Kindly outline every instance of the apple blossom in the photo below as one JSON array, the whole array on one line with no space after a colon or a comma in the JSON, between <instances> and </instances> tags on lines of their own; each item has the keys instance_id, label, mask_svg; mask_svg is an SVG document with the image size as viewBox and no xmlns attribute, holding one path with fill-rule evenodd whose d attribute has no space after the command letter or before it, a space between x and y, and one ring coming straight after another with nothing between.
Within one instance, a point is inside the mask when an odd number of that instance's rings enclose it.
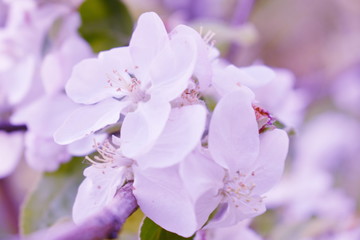
<instances>
[{"instance_id":1,"label":"apple blossom","mask_svg":"<svg viewBox=\"0 0 360 240\"><path fill-rule=\"evenodd\" d=\"M176 195L168 194L171 188L181 188L181 180L178 174L172 175L178 170L178 163L184 159L196 146L200 141L205 125L205 121L206 113L204 107L200 105L191 105L178 108L174 108L171 112L163 131L151 149L146 153L133 159L128 158L123 155L121 145L121 138L113 137L111 143L107 142L96 146L100 156L92 158L88 157L88 161L93 164L84 171L85 179L79 189L74 206L73 213L73 219L77 222L81 222L102 209L109 203L114 196L117 189L123 185L125 181L134 181L134 193L140 207L148 217L162 223L169 228L163 220L164 218L169 219L172 215L187 220L187 214L182 214L175 208L171 208L173 201L178 201L191 216L195 217L190 199L183 190ZM196 223L191 226L191 229L188 234L193 234L198 227ZM176 223L167 221L172 227ZM166 179L171 175L173 180ZM150 198L149 191L153 192ZM164 202L169 208L165 208ZM171 184L166 187L166 184Z\"/></svg>"},{"instance_id":2,"label":"apple blossom","mask_svg":"<svg viewBox=\"0 0 360 240\"><path fill-rule=\"evenodd\" d=\"M226 176L224 180L224 187L222 191L224 212L214 217L214 224L220 224L221 221L229 225L234 224L243 219L261 214L266 210L261 195L266 192L279 180L282 173L285 158L287 153L288 143L288 137L284 131L277 129L267 131L259 135L254 111L252 107L253 94L245 88L238 90L222 98L215 109L211 120L209 132L209 149L214 161L226 169Z\"/></svg>"},{"instance_id":3,"label":"apple blossom","mask_svg":"<svg viewBox=\"0 0 360 240\"><path fill-rule=\"evenodd\" d=\"M145 13L140 17L128 47L122 47L99 53L98 58L86 59L74 67L73 73L67 84L66 89L68 96L76 102L86 104L84 108L88 110L80 110L68 119L55 135L56 141L63 144L72 142L119 120L120 113L126 114L122 127L122 146L124 154L131 157L147 150L163 129L170 112L170 101L180 96L182 92L186 89L194 68L196 52L195 43L190 37L179 35L168 35L163 24L158 16L154 13ZM88 119L90 125L82 125L78 115L84 115L85 111L99 114ZM141 141L140 128L136 129L133 124L140 124L148 133L148 138ZM75 125L79 131L66 131L70 125ZM136 151L130 142L136 139L141 143L136 146ZM131 130L131 135L127 134Z\"/></svg>"}]
</instances>

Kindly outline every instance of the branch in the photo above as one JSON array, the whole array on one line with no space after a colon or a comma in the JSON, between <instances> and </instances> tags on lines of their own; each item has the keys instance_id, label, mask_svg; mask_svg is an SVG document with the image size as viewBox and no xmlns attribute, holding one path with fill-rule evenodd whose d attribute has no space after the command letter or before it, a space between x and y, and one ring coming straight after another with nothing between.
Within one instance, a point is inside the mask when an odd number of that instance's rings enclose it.
<instances>
[{"instance_id":1,"label":"branch","mask_svg":"<svg viewBox=\"0 0 360 240\"><path fill-rule=\"evenodd\" d=\"M132 183L130 182L121 187L110 204L97 214L91 217L81 224L77 225L72 223L53 227L45 231L31 235L27 240L43 239L60 240L69 240L73 239L82 240L94 240L112 238L116 238L123 225L126 220L138 207L137 202L132 192Z\"/></svg>"},{"instance_id":2,"label":"branch","mask_svg":"<svg viewBox=\"0 0 360 240\"><path fill-rule=\"evenodd\" d=\"M254 5L255 1L256 0L240 0L242 1L238 1L232 21L232 25L234 26L238 26L243 24L247 22ZM232 42L230 46L226 57L230 62L234 62L237 54L238 54L240 46L236 43Z\"/></svg>"},{"instance_id":3,"label":"branch","mask_svg":"<svg viewBox=\"0 0 360 240\"><path fill-rule=\"evenodd\" d=\"M10 132L21 131L25 131L27 130L27 126L25 125L13 125L9 123L5 122L0 122L0 131L4 131L10 133Z\"/></svg>"}]
</instances>

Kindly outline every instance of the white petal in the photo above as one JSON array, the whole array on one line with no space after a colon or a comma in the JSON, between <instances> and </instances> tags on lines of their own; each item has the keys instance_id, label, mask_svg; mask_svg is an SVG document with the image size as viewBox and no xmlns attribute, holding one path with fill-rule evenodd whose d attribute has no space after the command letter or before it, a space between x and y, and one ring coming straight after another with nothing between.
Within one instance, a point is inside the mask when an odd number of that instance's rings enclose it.
<instances>
[{"instance_id":1,"label":"white petal","mask_svg":"<svg viewBox=\"0 0 360 240\"><path fill-rule=\"evenodd\" d=\"M209 233L208 235L212 237L211 239L214 240L235 240L240 239L237 237L241 236L241 239L250 240L263 240L263 238L250 228L248 226L248 222L250 221L242 221L237 224L230 227L219 228L211 229L207 229L207 233Z\"/></svg>"},{"instance_id":2,"label":"white petal","mask_svg":"<svg viewBox=\"0 0 360 240\"><path fill-rule=\"evenodd\" d=\"M122 177L124 170L123 168L114 168L110 167L104 168L92 166L85 169L84 174L86 177L79 187L77 195L74 203L73 208L72 216L75 223L80 223L82 222L105 207L112 200L116 193L118 187L119 187L123 184L124 178Z\"/></svg>"},{"instance_id":3,"label":"white petal","mask_svg":"<svg viewBox=\"0 0 360 240\"><path fill-rule=\"evenodd\" d=\"M230 226L236 224L241 221L247 219L263 214L266 210L265 205L260 196L252 196L252 200L248 203L244 201L242 202L236 200L236 205L231 201L228 202L221 205L221 209L207 225L206 228L214 228L225 227Z\"/></svg>"},{"instance_id":4,"label":"white petal","mask_svg":"<svg viewBox=\"0 0 360 240\"><path fill-rule=\"evenodd\" d=\"M27 132L25 139L25 158L30 167L38 171L55 171L59 166L62 163L69 161L71 158L70 154L66 152L66 147L61 145L56 144L51 136L46 137L35 134L32 132Z\"/></svg>"},{"instance_id":5,"label":"white petal","mask_svg":"<svg viewBox=\"0 0 360 240\"><path fill-rule=\"evenodd\" d=\"M139 156L145 153L154 145L156 140L160 135L164 128L168 119L170 112L170 104L154 97L149 100L149 101L144 103L140 102L136 111L127 114L123 122L121 129L121 146L123 154L127 157L132 158Z\"/></svg>"},{"instance_id":6,"label":"white petal","mask_svg":"<svg viewBox=\"0 0 360 240\"><path fill-rule=\"evenodd\" d=\"M151 66L150 72L152 81L152 87L150 90L152 95L161 96L166 100L170 101L178 97L185 90L189 83L189 80L193 73L195 65L197 52L196 45L192 38L184 36L179 36L171 39L170 44L166 45L164 48L154 60Z\"/></svg>"},{"instance_id":7,"label":"white petal","mask_svg":"<svg viewBox=\"0 0 360 240\"><path fill-rule=\"evenodd\" d=\"M275 79L275 72L270 68L265 66L259 65L256 65L252 66L240 68L238 69L242 71L248 75L248 77L246 78L240 79L240 82L246 86L252 89L255 89L264 86L269 83L273 80Z\"/></svg>"},{"instance_id":8,"label":"white petal","mask_svg":"<svg viewBox=\"0 0 360 240\"><path fill-rule=\"evenodd\" d=\"M224 169L198 150L196 150L188 155L184 161L180 165L180 174L185 187L195 205L198 224L201 226L206 222L209 216L215 209L220 202L222 196L218 191L223 188L223 181L225 173Z\"/></svg>"},{"instance_id":9,"label":"white petal","mask_svg":"<svg viewBox=\"0 0 360 240\"><path fill-rule=\"evenodd\" d=\"M230 65L225 68L220 67L216 70L214 75L213 84L216 89L220 95L224 95L230 92L235 91L243 85L252 89L255 89L265 85L275 78L275 74L271 69L264 66L253 66L249 67L239 68L233 65Z\"/></svg>"},{"instance_id":10,"label":"white petal","mask_svg":"<svg viewBox=\"0 0 360 240\"><path fill-rule=\"evenodd\" d=\"M259 149L259 139L258 128L255 116L252 106L253 95L251 91L244 87L236 91L224 96L217 105L215 109L210 123L209 134L209 149L215 161L225 168L232 172L239 170L248 170L254 163L258 155Z\"/></svg>"},{"instance_id":11,"label":"white petal","mask_svg":"<svg viewBox=\"0 0 360 240\"><path fill-rule=\"evenodd\" d=\"M147 216L160 226L165 229L185 237L191 236L199 227L196 221L195 211L193 203L190 200L186 191L183 186L179 175L177 166L167 168L139 170L141 169L134 168L134 194L141 209L144 213Z\"/></svg>"},{"instance_id":12,"label":"white petal","mask_svg":"<svg viewBox=\"0 0 360 240\"><path fill-rule=\"evenodd\" d=\"M212 73L211 62L210 51L209 47L205 42L199 33L192 28L184 25L179 25L169 34L174 35L187 35L194 39L196 43L197 52L196 61L194 72L194 74L198 80L201 90L205 89L209 87L211 83Z\"/></svg>"},{"instance_id":13,"label":"white petal","mask_svg":"<svg viewBox=\"0 0 360 240\"><path fill-rule=\"evenodd\" d=\"M134 60L135 65L141 68L147 68L147 66L154 58L162 48L166 45L169 40L167 32L164 25L162 21L156 13L152 12L148 12L140 15L138 22L131 39L129 45L132 57Z\"/></svg>"},{"instance_id":14,"label":"white petal","mask_svg":"<svg viewBox=\"0 0 360 240\"><path fill-rule=\"evenodd\" d=\"M177 163L183 160L199 143L205 128L206 112L205 108L201 105L192 105L184 107L172 109L167 123L163 131L150 151L146 153L146 154L136 158L138 163L141 168L156 167L166 167Z\"/></svg>"},{"instance_id":15,"label":"white petal","mask_svg":"<svg viewBox=\"0 0 360 240\"><path fill-rule=\"evenodd\" d=\"M280 179L283 173L284 165L288 150L289 140L287 133L285 131L278 129L274 129L274 130L266 132L260 135L260 151L256 166L257 166L254 170L255 176L250 176L252 180L256 185L253 192L255 194L263 194L276 184Z\"/></svg>"},{"instance_id":16,"label":"white petal","mask_svg":"<svg viewBox=\"0 0 360 240\"><path fill-rule=\"evenodd\" d=\"M60 48L46 55L41 66L41 76L44 87L46 92L51 94L55 93L64 88L65 85L71 74L73 66L82 60L82 59L91 57L92 55L91 49L87 43L83 39L76 35L72 35L74 36L67 37L66 41L62 44Z\"/></svg>"},{"instance_id":17,"label":"white petal","mask_svg":"<svg viewBox=\"0 0 360 240\"><path fill-rule=\"evenodd\" d=\"M82 106L76 110L71 114L54 134L54 138L57 143L62 144L68 144L77 140L81 139L86 136L111 124L115 123L119 120L121 111L126 107L129 103L125 101L118 101L113 99L109 99L94 105Z\"/></svg>"},{"instance_id":18,"label":"white petal","mask_svg":"<svg viewBox=\"0 0 360 240\"><path fill-rule=\"evenodd\" d=\"M124 72L127 68L131 67L131 61L128 48L124 47L122 48L117 48L99 53L99 58L94 58L86 59L74 66L72 74L66 86L66 93L72 100L78 103L91 104L96 103L104 99L112 97L122 97L124 94L118 91L116 87L112 87L110 81L118 81L118 76L113 71L117 71L120 73Z\"/></svg>"},{"instance_id":19,"label":"white petal","mask_svg":"<svg viewBox=\"0 0 360 240\"><path fill-rule=\"evenodd\" d=\"M11 122L17 124L26 124L29 130L30 131L38 135L45 137L51 137L57 128L58 128L71 112L78 108L78 105L73 102L64 94L53 95L43 96L38 99L27 106L18 110L11 118ZM49 121L49 116L51 116L51 121Z\"/></svg>"},{"instance_id":20,"label":"white petal","mask_svg":"<svg viewBox=\"0 0 360 240\"><path fill-rule=\"evenodd\" d=\"M91 104L98 102L106 98L112 97L112 90L107 82L107 76L102 67L100 60L95 58L89 58L91 59L86 59L74 66L72 74L69 80L66 85L66 92L69 97L74 101L78 103Z\"/></svg>"},{"instance_id":21,"label":"white petal","mask_svg":"<svg viewBox=\"0 0 360 240\"><path fill-rule=\"evenodd\" d=\"M36 67L37 61L36 57L30 56L26 56L19 62L15 66L5 73L0 76L5 82L4 86L8 95L8 99L11 104L15 104L18 103L24 99L31 88L32 84L35 84L33 80L34 76L34 72Z\"/></svg>"},{"instance_id":22,"label":"white petal","mask_svg":"<svg viewBox=\"0 0 360 240\"><path fill-rule=\"evenodd\" d=\"M104 133L103 134L99 133L100 134L95 134L87 136L68 145L67 146L67 150L71 155L78 156L85 156L95 151L94 146L94 142L100 143L104 141L108 134Z\"/></svg>"}]
</instances>

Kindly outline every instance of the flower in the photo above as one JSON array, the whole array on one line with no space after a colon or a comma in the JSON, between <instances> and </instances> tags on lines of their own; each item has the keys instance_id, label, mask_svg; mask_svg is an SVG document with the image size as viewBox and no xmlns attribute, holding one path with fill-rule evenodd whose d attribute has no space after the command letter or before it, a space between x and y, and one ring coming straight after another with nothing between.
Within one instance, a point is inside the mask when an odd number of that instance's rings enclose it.
<instances>
[{"instance_id":1,"label":"flower","mask_svg":"<svg viewBox=\"0 0 360 240\"><path fill-rule=\"evenodd\" d=\"M191 207L191 200L185 191L181 190L183 187L179 173L179 162L183 161L186 156L190 154L200 141L205 127L206 112L203 106L199 105L190 105L172 109L168 120L163 131L151 149L146 153L133 159L128 158L123 154L121 145L122 139L112 136L112 142L107 142L101 145L95 145L100 155L93 159L87 158L93 165L89 167L84 171L85 179L79 188L73 210L73 220L78 223L105 207L115 195L117 189L123 185L126 181L134 181L134 194L142 211L150 218L159 223L164 227L174 231L173 226L178 225L181 229L184 226L175 221L169 221L173 216L177 216L184 220L184 225L188 219L188 213L194 217L192 222L186 223L192 226L190 230L186 229L186 234L193 234L198 224L191 225L196 217L194 211ZM178 202L178 209L174 207L174 202ZM180 211L186 211L186 213Z\"/></svg>"},{"instance_id":2,"label":"flower","mask_svg":"<svg viewBox=\"0 0 360 240\"><path fill-rule=\"evenodd\" d=\"M265 211L265 206L261 195L269 190L281 177L288 148L288 138L286 132L278 129L270 130L260 134L252 104L255 96L246 88L244 87L239 90L222 97L214 111L210 125L209 134L209 150L214 160L225 169L226 175L223 181L224 185L220 192L222 196L220 207L223 212L218 212L210 224L220 226L224 224L231 225L236 223L241 220L259 215Z\"/></svg>"},{"instance_id":3,"label":"flower","mask_svg":"<svg viewBox=\"0 0 360 240\"><path fill-rule=\"evenodd\" d=\"M121 113L126 115L121 127L122 143L122 152L129 157L139 155L147 151L162 131L170 114L170 102L181 95L188 85L193 72L196 59L196 46L193 39L189 36L184 34L168 34L160 18L154 13L145 13L139 17L138 24L132 36L129 47L122 47L99 53L98 58L86 59L74 67L73 73L66 86L66 91L69 97L76 102L86 105L69 117L69 118L55 134L55 139L58 143L66 144L81 138L90 133L117 122ZM83 124L84 117L87 123ZM136 142L136 146L132 145Z\"/></svg>"},{"instance_id":4,"label":"flower","mask_svg":"<svg viewBox=\"0 0 360 240\"><path fill-rule=\"evenodd\" d=\"M244 86L226 95L218 102L213 114L209 125L208 148L209 153L204 159L202 164L186 161L182 162L182 178L189 193L192 197L194 203L207 199L195 207L203 210L202 215L209 216L217 206L217 211L213 219L208 223L207 227L221 227L233 225L242 220L262 214L266 210L262 195L266 192L279 180L282 173L288 146L288 138L286 132L279 129L269 130L260 134L253 106L254 94ZM192 177L196 173L201 178ZM214 176L224 176L221 178ZM204 185L204 181L209 182Z\"/></svg>"}]
</instances>

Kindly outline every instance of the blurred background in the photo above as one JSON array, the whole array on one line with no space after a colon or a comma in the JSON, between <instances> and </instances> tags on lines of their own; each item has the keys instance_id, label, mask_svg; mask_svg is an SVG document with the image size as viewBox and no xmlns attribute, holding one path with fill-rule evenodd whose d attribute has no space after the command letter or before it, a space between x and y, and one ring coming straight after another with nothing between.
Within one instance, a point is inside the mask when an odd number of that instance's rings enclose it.
<instances>
[{"instance_id":1,"label":"blurred background","mask_svg":"<svg viewBox=\"0 0 360 240\"><path fill-rule=\"evenodd\" d=\"M87 0L83 1L38 1L39 3L58 2L75 4L75 10L80 12L82 21L78 32L91 44L94 52L128 44L134 23L140 14L147 11L154 11L159 14L170 31L177 24L190 25L196 29L215 32L214 45L220 50L221 56L237 66L247 66L255 63L262 63L271 67L277 72L278 81L282 83L283 89L271 88L264 90L280 103L281 108L277 117L285 122L292 133L290 150L283 179L279 185L267 194L268 211L254 220L250 226L265 239L274 240L318 239L345 240L360 239L360 75L360 1L356 0L179 0L138 0L108 1L112 8L102 8L98 1ZM17 232L18 213L27 193L38 180L40 174L28 167L27 163L21 160L13 173L0 179L0 236ZM0 1L0 28L9 13L7 1ZM22 143L14 142L7 147L13 148ZM8 49L0 49L0 55ZM129 227L132 232L135 227Z\"/></svg>"}]
</instances>

